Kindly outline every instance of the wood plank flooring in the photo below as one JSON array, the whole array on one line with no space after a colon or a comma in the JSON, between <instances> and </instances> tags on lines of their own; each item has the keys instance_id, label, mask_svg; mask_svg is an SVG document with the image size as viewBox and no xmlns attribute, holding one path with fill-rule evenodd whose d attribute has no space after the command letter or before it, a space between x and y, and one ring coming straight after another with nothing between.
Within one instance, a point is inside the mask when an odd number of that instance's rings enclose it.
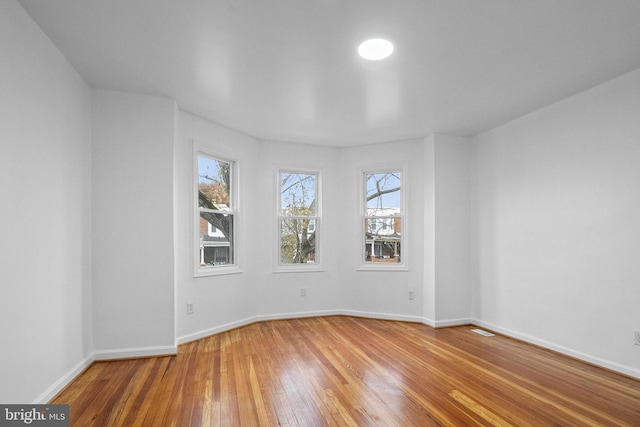
<instances>
[{"instance_id":1,"label":"wood plank flooring","mask_svg":"<svg viewBox=\"0 0 640 427\"><path fill-rule=\"evenodd\" d=\"M50 403L69 403L72 426L439 426L640 426L640 381L501 336L484 337L472 332L470 326L436 329L419 324L338 316L261 322L180 346L177 356L94 363Z\"/></svg>"}]
</instances>

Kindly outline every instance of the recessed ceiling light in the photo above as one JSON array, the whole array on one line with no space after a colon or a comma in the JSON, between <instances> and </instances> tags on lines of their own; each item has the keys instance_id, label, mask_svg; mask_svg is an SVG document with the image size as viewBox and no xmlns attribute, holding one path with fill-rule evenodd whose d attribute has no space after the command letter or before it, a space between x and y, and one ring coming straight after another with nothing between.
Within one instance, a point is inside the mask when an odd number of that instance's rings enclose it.
<instances>
[{"instance_id":1,"label":"recessed ceiling light","mask_svg":"<svg viewBox=\"0 0 640 427\"><path fill-rule=\"evenodd\" d=\"M360 56L366 59L371 60L380 60L388 57L393 52L394 48L392 43L387 40L383 39L370 39L360 44L358 48L358 52Z\"/></svg>"}]
</instances>

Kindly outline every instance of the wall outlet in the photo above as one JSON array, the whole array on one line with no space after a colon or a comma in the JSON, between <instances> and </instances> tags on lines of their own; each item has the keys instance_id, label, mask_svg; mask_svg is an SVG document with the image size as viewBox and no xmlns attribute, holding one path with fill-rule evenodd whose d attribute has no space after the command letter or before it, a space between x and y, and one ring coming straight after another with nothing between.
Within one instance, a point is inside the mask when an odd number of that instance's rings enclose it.
<instances>
[{"instance_id":1,"label":"wall outlet","mask_svg":"<svg viewBox=\"0 0 640 427\"><path fill-rule=\"evenodd\" d=\"M414 300L415 298L415 291L413 290L409 290L408 293L408 299L410 300Z\"/></svg>"},{"instance_id":2,"label":"wall outlet","mask_svg":"<svg viewBox=\"0 0 640 427\"><path fill-rule=\"evenodd\" d=\"M194 303L187 303L187 314L193 314L194 312Z\"/></svg>"},{"instance_id":3,"label":"wall outlet","mask_svg":"<svg viewBox=\"0 0 640 427\"><path fill-rule=\"evenodd\" d=\"M306 288L300 288L300 296L302 297L306 297L307 291L306 293Z\"/></svg>"},{"instance_id":4,"label":"wall outlet","mask_svg":"<svg viewBox=\"0 0 640 427\"><path fill-rule=\"evenodd\" d=\"M635 332L634 330L634 344L638 346L640 346L640 330L636 330Z\"/></svg>"}]
</instances>

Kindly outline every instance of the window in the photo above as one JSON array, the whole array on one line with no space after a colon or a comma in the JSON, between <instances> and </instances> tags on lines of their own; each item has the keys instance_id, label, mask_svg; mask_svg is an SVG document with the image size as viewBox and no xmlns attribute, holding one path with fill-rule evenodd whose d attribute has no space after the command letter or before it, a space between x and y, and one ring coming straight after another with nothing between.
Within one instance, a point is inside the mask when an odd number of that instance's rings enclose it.
<instances>
[{"instance_id":1,"label":"window","mask_svg":"<svg viewBox=\"0 0 640 427\"><path fill-rule=\"evenodd\" d=\"M363 192L364 199L363 214L363 257L362 262L368 267L396 267L403 264L402 252L403 240L403 220L402 185L402 171L397 170L377 172L365 172L363 176L364 187Z\"/></svg>"},{"instance_id":2,"label":"window","mask_svg":"<svg viewBox=\"0 0 640 427\"><path fill-rule=\"evenodd\" d=\"M278 229L279 233L279 266L293 266L297 267L313 265L318 266L318 239L320 218L318 182L319 174L315 172L281 171L279 173Z\"/></svg>"},{"instance_id":3,"label":"window","mask_svg":"<svg viewBox=\"0 0 640 427\"><path fill-rule=\"evenodd\" d=\"M197 174L196 178L197 208L196 220L197 224L197 237L196 274L203 275L224 271L225 267L235 266L235 232L237 213L234 190L235 180L233 161L224 160L202 153L197 153Z\"/></svg>"}]
</instances>

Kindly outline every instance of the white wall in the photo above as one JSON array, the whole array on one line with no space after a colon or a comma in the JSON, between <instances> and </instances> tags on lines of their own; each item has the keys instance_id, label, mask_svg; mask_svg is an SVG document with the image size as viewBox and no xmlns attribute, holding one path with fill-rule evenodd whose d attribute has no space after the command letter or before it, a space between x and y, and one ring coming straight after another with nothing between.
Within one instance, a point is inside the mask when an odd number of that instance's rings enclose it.
<instances>
[{"instance_id":1,"label":"white wall","mask_svg":"<svg viewBox=\"0 0 640 427\"><path fill-rule=\"evenodd\" d=\"M636 214L640 209L640 70L529 115L472 139L443 136L342 149L258 140L177 110L174 100L100 90L92 91L14 0L0 2L0 96L0 142L0 236L0 274L3 296L0 300L1 361L0 403L44 401L95 356L99 358L136 356L175 351L175 344L260 319L317 314L345 313L421 321L440 326L473 317L479 324L640 377L640 347L633 346L633 329L640 329L640 269L636 268L640 245L640 227ZM193 278L193 142L239 161L241 183L241 274ZM359 170L392 162L407 164L408 271L388 272L356 271L361 246L358 237ZM274 273L276 168L280 167L320 169L323 177L323 271L311 273ZM195 314L186 315L186 303L195 303ZM408 300L408 290L415 290L415 300ZM303 285L308 296L299 296Z\"/></svg>"},{"instance_id":2,"label":"white wall","mask_svg":"<svg viewBox=\"0 0 640 427\"><path fill-rule=\"evenodd\" d=\"M345 221L339 243L341 253L340 276L345 295L345 308L351 313L417 321L421 321L423 317L424 231L424 191L423 184L425 177L424 141L420 139L342 149L340 154L341 178L338 189L342 197L342 203ZM405 163L407 169L404 184L406 203L406 225L408 232L404 243L406 260L408 267L408 271L357 271L362 250L357 227L361 224L360 209L361 171L377 167L386 167ZM415 290L415 299L409 301L408 294L409 290Z\"/></svg>"},{"instance_id":3,"label":"white wall","mask_svg":"<svg viewBox=\"0 0 640 427\"><path fill-rule=\"evenodd\" d=\"M423 220L425 225L424 230L424 322L436 327L470 323L472 290L471 285L470 216L470 164L471 142L466 138L437 134L426 138L424 142L425 173L422 189L424 196Z\"/></svg>"},{"instance_id":4,"label":"white wall","mask_svg":"<svg viewBox=\"0 0 640 427\"><path fill-rule=\"evenodd\" d=\"M469 321L471 306L469 227L469 139L439 135L423 140L412 140L343 149L272 141L258 141L250 137L183 112L180 116L176 153L178 231L177 236L177 336L180 343L262 319L341 313L409 320L442 325ZM200 148L223 157L235 160L240 171L241 205L239 247L243 248L239 260L242 273L193 278L194 234L193 167L194 143ZM405 187L407 202L406 237L407 271L359 271L361 248L359 241L361 170L391 166L406 167ZM277 254L276 190L278 168L314 170L321 173L322 195L322 214L320 233L321 272L276 272ZM187 314L186 303L194 303L195 313ZM408 298L409 290L416 292L413 301ZM425 247L425 241L432 243L433 251ZM426 152L432 152L431 160L427 159ZM306 296L301 296L301 288L305 288Z\"/></svg>"},{"instance_id":5,"label":"white wall","mask_svg":"<svg viewBox=\"0 0 640 427\"><path fill-rule=\"evenodd\" d=\"M0 403L22 403L46 400L59 380L80 365L92 353L90 270L91 266L90 213L91 194L90 173L90 89L16 1L0 1L0 121L0 291Z\"/></svg>"},{"instance_id":6,"label":"white wall","mask_svg":"<svg viewBox=\"0 0 640 427\"><path fill-rule=\"evenodd\" d=\"M470 163L471 143L469 139L445 135L434 135L435 179L435 284L436 311L435 318L436 326L465 323L469 321L471 313L471 295L470 210Z\"/></svg>"},{"instance_id":7,"label":"white wall","mask_svg":"<svg viewBox=\"0 0 640 427\"><path fill-rule=\"evenodd\" d=\"M467 138L436 134L424 139L424 158L425 164L424 183L421 188L424 195L424 286L424 323L437 327L469 323L471 319L471 250L469 242L471 234L470 211L470 169L471 141Z\"/></svg>"},{"instance_id":8,"label":"white wall","mask_svg":"<svg viewBox=\"0 0 640 427\"><path fill-rule=\"evenodd\" d=\"M637 216L640 208L640 70L621 77L519 119L475 138L474 203L474 316L488 326L636 376L640 376L640 347L633 345L633 331L640 329L640 223Z\"/></svg>"},{"instance_id":9,"label":"white wall","mask_svg":"<svg viewBox=\"0 0 640 427\"><path fill-rule=\"evenodd\" d=\"M422 319L423 199L421 182L423 178L423 140L417 140L346 149L270 141L260 141L186 113L180 113L180 136L176 144L176 161L178 220L177 281L177 323L178 341L183 342L236 326L263 319L341 313L372 315L418 320ZM244 248L239 261L243 273L193 278L193 140L197 145L221 156L236 160L240 170L241 202L241 237L238 245ZM391 161L407 163L408 181L409 229L419 237L409 239L409 271L395 272L370 272L356 271L361 250L357 238L359 219L359 170ZM320 171L322 184L321 255L321 272L277 272L276 220L277 172L278 168L298 168ZM196 306L193 314L186 314L186 304L192 302ZM409 302L408 289L416 291L416 298ZM306 288L306 296L301 296L301 287Z\"/></svg>"},{"instance_id":10,"label":"white wall","mask_svg":"<svg viewBox=\"0 0 640 427\"><path fill-rule=\"evenodd\" d=\"M424 199L423 204L423 210L424 232L422 236L423 240L424 254L424 273L422 287L422 291L423 315L425 323L435 327L436 319L436 292L437 288L436 279L436 201L435 150L435 139L436 135L432 135L424 139L424 182L422 190Z\"/></svg>"},{"instance_id":11,"label":"white wall","mask_svg":"<svg viewBox=\"0 0 640 427\"><path fill-rule=\"evenodd\" d=\"M260 161L256 169L256 182L260 185L255 209L261 213L259 220L260 227L256 231L256 251L252 260L258 273L255 291L258 303L257 314L265 318L331 313L343 308L343 293L339 268L339 261L343 254L341 238L344 232L343 209L340 196L344 189L340 180L339 150L334 148L281 142L258 141L258 157ZM277 183L279 169L297 169L295 168L319 172L321 189L320 202L322 211L318 231L318 259L323 271L311 272L275 272L278 254L277 213L277 198L280 193ZM303 286L306 290L306 296L300 296Z\"/></svg>"},{"instance_id":12,"label":"white wall","mask_svg":"<svg viewBox=\"0 0 640 427\"><path fill-rule=\"evenodd\" d=\"M173 192L174 120L176 116L176 105L171 99L100 90L93 90L92 148L92 236L93 248L92 271L95 357L129 357L175 350L174 285L174 207Z\"/></svg>"},{"instance_id":13,"label":"white wall","mask_svg":"<svg viewBox=\"0 0 640 427\"><path fill-rule=\"evenodd\" d=\"M177 232L176 249L176 329L178 342L185 342L242 324L254 317L257 310L255 293L255 274L253 240L257 223L263 220L253 201L263 189L263 185L254 185L257 162L257 141L248 136L184 112L179 112L178 137L175 143ZM194 179L194 142L202 149L237 162L241 190L240 194L239 235L238 247L243 251L237 256L243 273L194 278ZM186 303L194 303L194 314L187 314Z\"/></svg>"}]
</instances>

